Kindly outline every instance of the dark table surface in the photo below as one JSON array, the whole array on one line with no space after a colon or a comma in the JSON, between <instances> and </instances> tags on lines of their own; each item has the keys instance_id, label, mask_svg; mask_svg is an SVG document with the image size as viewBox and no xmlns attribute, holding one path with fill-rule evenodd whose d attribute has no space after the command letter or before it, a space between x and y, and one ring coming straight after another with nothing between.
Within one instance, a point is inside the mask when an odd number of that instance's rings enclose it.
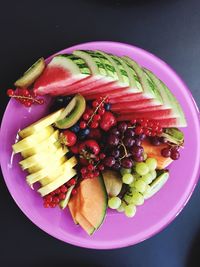
<instances>
[{"instance_id":1,"label":"dark table surface","mask_svg":"<svg viewBox=\"0 0 200 267\"><path fill-rule=\"evenodd\" d=\"M122 1L97 0L23 1L12 1L8 0L1 2L0 10L0 57L1 61L0 66L1 112L2 116L8 100L6 96L5 91L19 75L25 69L40 56L46 57L62 49L78 43L97 40L109 40L130 43L148 50L164 60L174 68L185 81L191 90L196 102L200 106L200 95L199 91L200 81L199 77L200 55L200 0L164 0L158 1L154 0ZM199 184L196 188L189 202L179 216L163 231L150 239L131 247L115 250L101 251L78 248L64 243L53 238L40 230L27 219L14 202L8 192L2 177L0 184L0 266L28 266L48 267L78 266L109 267L118 266L129 267L133 266L140 267L146 266L153 267L196 267L200 266L200 204Z\"/></svg>"}]
</instances>

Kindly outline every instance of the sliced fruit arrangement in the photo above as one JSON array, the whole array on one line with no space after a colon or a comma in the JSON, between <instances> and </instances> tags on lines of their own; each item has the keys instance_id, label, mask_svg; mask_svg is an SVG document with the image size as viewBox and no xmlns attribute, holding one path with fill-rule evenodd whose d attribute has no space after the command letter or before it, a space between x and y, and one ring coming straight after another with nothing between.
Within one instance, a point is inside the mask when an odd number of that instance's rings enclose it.
<instances>
[{"instance_id":1,"label":"sliced fruit arrangement","mask_svg":"<svg viewBox=\"0 0 200 267\"><path fill-rule=\"evenodd\" d=\"M15 84L18 88L8 90L8 95L28 107L34 103L43 104L45 100L41 96L50 95L53 99L49 114L45 117L18 132L20 139L13 147L14 153L20 153L22 157L19 163L23 171L27 171L26 182L32 189L39 182L38 192L43 199L44 208L59 206L63 210L68 207L74 223L81 226L89 235L93 234L103 222L108 207L119 212L124 212L127 217L133 217L136 213L136 209L160 190L169 178L169 172L166 168L174 161L180 159L180 151L184 144L184 135L178 127L186 127L187 123L182 108L174 96L164 83L149 70L141 66L135 61L127 56L121 57L100 51L78 50L71 54L55 55L46 66L43 59L39 59Z\"/></svg>"}]
</instances>

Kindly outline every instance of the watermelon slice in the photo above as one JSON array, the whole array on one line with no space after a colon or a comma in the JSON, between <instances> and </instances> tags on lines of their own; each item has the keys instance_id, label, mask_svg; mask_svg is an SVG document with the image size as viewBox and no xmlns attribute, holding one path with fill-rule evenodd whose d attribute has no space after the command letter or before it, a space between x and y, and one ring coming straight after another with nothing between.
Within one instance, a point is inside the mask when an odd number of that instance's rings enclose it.
<instances>
[{"instance_id":1,"label":"watermelon slice","mask_svg":"<svg viewBox=\"0 0 200 267\"><path fill-rule=\"evenodd\" d=\"M131 116L132 119L144 118L151 119L156 119L169 118L173 118L173 111L170 109L157 110L151 111L143 111L139 112L137 111L133 111L126 109L127 110L122 110L118 113L125 115L127 115Z\"/></svg>"},{"instance_id":2,"label":"watermelon slice","mask_svg":"<svg viewBox=\"0 0 200 267\"><path fill-rule=\"evenodd\" d=\"M43 72L41 76L37 79L34 85L34 90L37 94L41 95L50 94L61 94L63 90L63 88L70 88L70 85L74 84L78 84L78 82L83 80L87 80L87 78L91 76L91 72L83 60L76 57L72 55L68 55L67 54L63 55L59 55L54 57Z\"/></svg>"}]
</instances>

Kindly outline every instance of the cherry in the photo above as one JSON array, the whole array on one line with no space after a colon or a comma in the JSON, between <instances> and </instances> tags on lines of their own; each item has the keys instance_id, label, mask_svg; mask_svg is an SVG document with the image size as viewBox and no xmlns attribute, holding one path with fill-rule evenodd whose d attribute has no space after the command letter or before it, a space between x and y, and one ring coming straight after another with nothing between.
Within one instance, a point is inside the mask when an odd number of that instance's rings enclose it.
<instances>
[{"instance_id":1,"label":"cherry","mask_svg":"<svg viewBox=\"0 0 200 267\"><path fill-rule=\"evenodd\" d=\"M107 131L113 126L116 124L116 119L112 112L107 111L102 117L102 119L100 123L100 127L105 131Z\"/></svg>"},{"instance_id":2,"label":"cherry","mask_svg":"<svg viewBox=\"0 0 200 267\"><path fill-rule=\"evenodd\" d=\"M10 97L14 95L14 90L12 89L8 89L7 91L7 95Z\"/></svg>"}]
</instances>

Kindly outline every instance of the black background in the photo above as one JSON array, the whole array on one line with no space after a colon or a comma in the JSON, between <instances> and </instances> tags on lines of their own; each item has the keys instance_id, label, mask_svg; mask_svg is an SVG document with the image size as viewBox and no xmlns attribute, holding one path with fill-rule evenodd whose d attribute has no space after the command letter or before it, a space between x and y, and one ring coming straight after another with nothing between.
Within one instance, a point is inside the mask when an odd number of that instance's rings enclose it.
<instances>
[{"instance_id":1,"label":"black background","mask_svg":"<svg viewBox=\"0 0 200 267\"><path fill-rule=\"evenodd\" d=\"M200 105L200 95L199 90L200 78L200 0L165 0L159 1L155 0L121 1L86 0L34 1L11 1L7 0L0 3L0 74L1 114L2 116L7 102L5 91L21 73L38 58L42 56L46 57L62 49L78 43L97 40L108 40L126 42L143 48L155 54L164 60L174 68L186 82L191 90L198 105ZM49 236L34 225L23 215L10 196L2 178L0 184L0 266L35 266L42 267L47 266L51 267L76 266L110 267L117 266L130 267L134 266L139 267L147 266L154 267L200 267L200 200L199 187L198 185L188 204L179 216L162 232L150 239L132 247L115 250L101 251L78 248L64 243Z\"/></svg>"}]
</instances>

